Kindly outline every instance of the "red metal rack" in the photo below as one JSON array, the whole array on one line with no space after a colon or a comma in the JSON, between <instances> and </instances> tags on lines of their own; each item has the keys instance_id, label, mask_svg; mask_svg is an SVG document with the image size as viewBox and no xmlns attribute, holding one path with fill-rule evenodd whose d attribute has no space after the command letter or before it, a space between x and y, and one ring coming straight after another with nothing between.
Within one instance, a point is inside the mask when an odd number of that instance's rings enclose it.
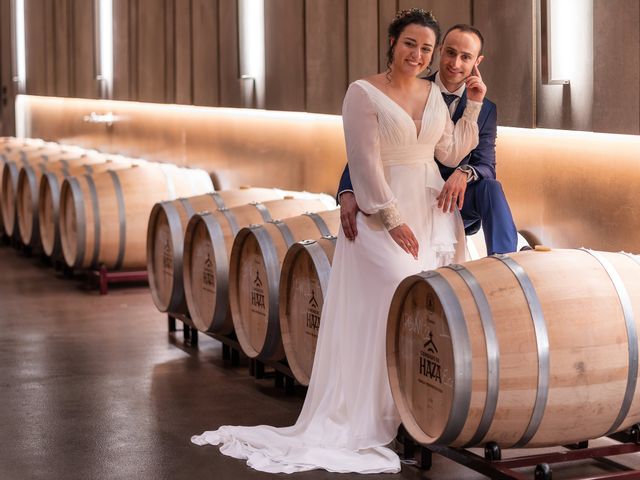
<instances>
[{"instance_id":1,"label":"red metal rack","mask_svg":"<svg viewBox=\"0 0 640 480\"><path fill-rule=\"evenodd\" d=\"M436 453L489 477L498 480L530 480L531 476L515 470L534 466L533 480L552 480L552 464L592 459L605 463L610 467L615 468L619 472L608 472L604 475L581 477L574 480L640 479L640 471L611 460L610 457L632 453L640 452L640 426L636 425L627 431L609 436L620 443L605 446L589 447L587 441L572 445L564 446L564 450L530 455L524 455L502 460L502 452L496 443L486 444L483 457L463 448L456 448L438 445L419 446L419 452L417 452L418 445L403 429L397 440L404 446L403 458L414 459L418 453L417 466L427 471L432 465L432 454Z\"/></svg>"}]
</instances>

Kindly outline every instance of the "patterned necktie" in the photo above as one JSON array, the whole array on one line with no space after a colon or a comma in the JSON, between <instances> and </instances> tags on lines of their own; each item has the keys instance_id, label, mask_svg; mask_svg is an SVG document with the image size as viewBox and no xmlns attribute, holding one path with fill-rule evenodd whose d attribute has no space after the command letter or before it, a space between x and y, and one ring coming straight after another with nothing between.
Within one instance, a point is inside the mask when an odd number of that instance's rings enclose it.
<instances>
[{"instance_id":1,"label":"patterned necktie","mask_svg":"<svg viewBox=\"0 0 640 480\"><path fill-rule=\"evenodd\" d=\"M458 96L454 94L448 94L443 92L442 95L445 102L448 108L452 103L452 102L459 98L458 97Z\"/></svg>"}]
</instances>

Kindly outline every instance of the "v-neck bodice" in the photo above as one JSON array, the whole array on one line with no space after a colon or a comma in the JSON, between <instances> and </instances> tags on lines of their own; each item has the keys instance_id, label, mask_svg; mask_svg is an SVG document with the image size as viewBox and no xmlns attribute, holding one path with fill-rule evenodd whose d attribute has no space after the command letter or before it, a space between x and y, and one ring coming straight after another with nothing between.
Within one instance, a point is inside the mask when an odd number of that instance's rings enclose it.
<instances>
[{"instance_id":1,"label":"v-neck bodice","mask_svg":"<svg viewBox=\"0 0 640 480\"><path fill-rule=\"evenodd\" d=\"M421 126L419 132L413 119L409 113L390 97L378 88L366 80L359 80L354 83L364 90L376 111L378 119L381 158L384 165L411 163L423 163L433 159L435 145L441 137L446 123L446 112L441 111L446 107L439 97L440 91L437 85L431 81L431 87L422 113Z\"/></svg>"},{"instance_id":2,"label":"v-neck bodice","mask_svg":"<svg viewBox=\"0 0 640 480\"><path fill-rule=\"evenodd\" d=\"M424 122L425 113L429 104L431 100L431 95L432 89L430 86L427 98L423 107L420 119L416 119L406 111L406 109L390 96L384 92L379 88L370 82L365 80L359 80L356 82L362 82L366 83L384 97L392 104L407 115L412 121L415 129L416 136L417 140L420 136ZM418 122L420 122L420 128L418 131ZM433 85L433 82L428 82Z\"/></svg>"}]
</instances>

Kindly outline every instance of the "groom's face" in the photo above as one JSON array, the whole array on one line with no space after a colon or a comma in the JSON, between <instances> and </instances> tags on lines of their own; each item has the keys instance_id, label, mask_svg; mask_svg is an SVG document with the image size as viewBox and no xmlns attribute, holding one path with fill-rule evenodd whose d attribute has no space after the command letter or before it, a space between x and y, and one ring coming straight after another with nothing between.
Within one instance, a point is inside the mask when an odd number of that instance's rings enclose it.
<instances>
[{"instance_id":1,"label":"groom's face","mask_svg":"<svg viewBox=\"0 0 640 480\"><path fill-rule=\"evenodd\" d=\"M478 65L484 57L480 55L481 45L481 41L474 33L457 30L452 30L444 39L441 49L439 70L441 79L450 90L453 91L452 87L459 87L471 73L474 66Z\"/></svg>"}]
</instances>

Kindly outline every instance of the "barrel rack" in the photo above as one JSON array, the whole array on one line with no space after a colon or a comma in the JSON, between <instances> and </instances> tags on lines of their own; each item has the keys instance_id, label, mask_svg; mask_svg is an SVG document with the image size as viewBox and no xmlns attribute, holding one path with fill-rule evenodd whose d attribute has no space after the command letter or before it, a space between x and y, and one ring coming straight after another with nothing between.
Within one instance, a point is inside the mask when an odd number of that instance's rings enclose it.
<instances>
[{"instance_id":1,"label":"barrel rack","mask_svg":"<svg viewBox=\"0 0 640 480\"><path fill-rule=\"evenodd\" d=\"M283 388L287 394L293 394L295 389L296 382L293 374L288 365L284 362L263 361L254 359L249 359L249 366L250 374L257 379L262 379L273 377L276 388ZM223 351L223 360L230 361L233 366L239 366L241 357L246 358L237 339L234 334L228 335L221 335L207 332L206 335L217 340L222 343ZM198 330L194 327L190 318L184 314L168 314L168 332L173 333L178 331L176 320L179 320L183 325L183 339L185 346L197 347L198 343ZM267 372L267 367L273 370Z\"/></svg>"},{"instance_id":2,"label":"barrel rack","mask_svg":"<svg viewBox=\"0 0 640 480\"><path fill-rule=\"evenodd\" d=\"M90 273L93 278L97 279L100 293L100 295L108 295L108 285L115 283L146 282L148 281L148 274L146 270L134 271L109 271L104 264L97 269L90 270Z\"/></svg>"},{"instance_id":3,"label":"barrel rack","mask_svg":"<svg viewBox=\"0 0 640 480\"><path fill-rule=\"evenodd\" d=\"M84 270L79 270L79 272L84 274L88 286L93 284L93 288L95 288L96 282L99 289L100 295L107 295L109 284L121 283L148 282L148 274L146 270L132 271L109 271L106 266L101 265L97 268ZM66 265L61 255L55 255L49 258L41 252L23 243L20 239L15 236L9 236L4 232L0 232L0 245L10 246L26 256L31 257L37 253L41 255L41 260L52 265L55 271L61 272L65 278L72 278L78 271L73 268Z\"/></svg>"},{"instance_id":4,"label":"barrel rack","mask_svg":"<svg viewBox=\"0 0 640 480\"><path fill-rule=\"evenodd\" d=\"M640 470L635 470L607 458L619 455L640 452L640 425L636 425L626 431L610 435L618 444L590 448L587 440L571 445L564 446L562 451L520 456L502 459L502 449L495 443L491 442L484 446L484 457L466 449L437 445L419 445L401 425L396 441L402 446L402 455L405 464L414 464L422 470L429 470L432 465L432 459L434 452L470 469L496 480L552 480L552 464L592 459L619 470L619 472L607 472L603 475L575 478L575 480L640 479ZM263 362L250 358L250 373L257 379L273 376L277 388L285 388L286 393L293 393L295 386L294 376L288 366L281 362ZM184 346L197 347L199 333L187 315L168 314L168 331L175 334L178 330L176 319L183 323ZM221 342L223 347L223 359L235 366L240 365L240 358L246 358L235 336L206 333L206 335ZM527 467L535 467L533 477L517 470ZM273 368L273 373L266 373L265 367Z\"/></svg>"},{"instance_id":5,"label":"barrel rack","mask_svg":"<svg viewBox=\"0 0 640 480\"><path fill-rule=\"evenodd\" d=\"M417 444L401 426L397 441L403 446L403 457L406 462L415 463L420 469L429 470L432 465L432 455L436 453L477 472L496 480L552 480L552 464L592 459L619 470L618 472L607 472L602 475L583 477L573 477L577 480L640 479L640 471L609 459L614 456L640 452L640 425L635 425L625 431L610 435L618 444L596 447L589 447L588 440L562 447L566 450L546 453L519 456L506 459L502 459L502 450L493 441L484 446L484 457L463 448L456 448L439 445L422 446ZM533 477L517 470L526 467L535 467Z\"/></svg>"}]
</instances>

